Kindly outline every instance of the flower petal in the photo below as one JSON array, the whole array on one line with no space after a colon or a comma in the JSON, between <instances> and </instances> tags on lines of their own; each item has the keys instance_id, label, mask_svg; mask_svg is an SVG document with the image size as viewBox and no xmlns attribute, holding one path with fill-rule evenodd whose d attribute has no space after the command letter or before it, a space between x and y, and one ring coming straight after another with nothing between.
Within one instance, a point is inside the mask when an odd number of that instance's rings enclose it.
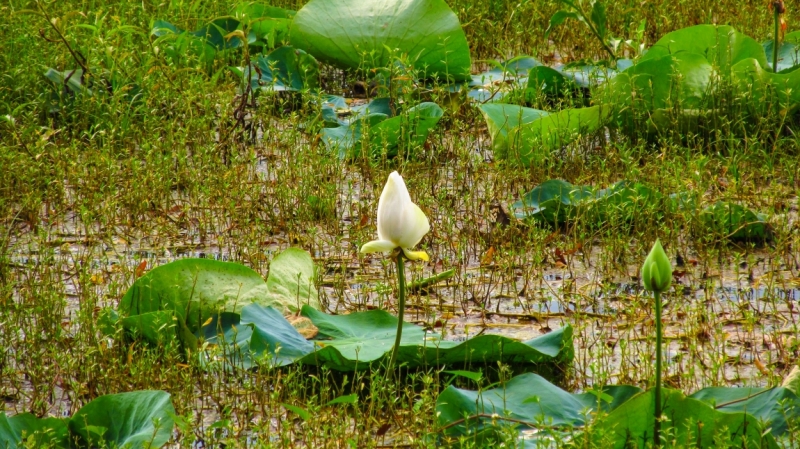
<instances>
[{"instance_id":1,"label":"flower petal","mask_svg":"<svg viewBox=\"0 0 800 449\"><path fill-rule=\"evenodd\" d=\"M405 230L404 212L409 205L412 204L411 199L402 177L395 170L389 176L381 195L378 206L378 211L377 226L379 239L399 242Z\"/></svg>"},{"instance_id":2,"label":"flower petal","mask_svg":"<svg viewBox=\"0 0 800 449\"><path fill-rule=\"evenodd\" d=\"M425 251L412 251L406 248L402 248L402 249L407 259L414 261L418 260L429 261L429 257Z\"/></svg>"},{"instance_id":3,"label":"flower petal","mask_svg":"<svg viewBox=\"0 0 800 449\"><path fill-rule=\"evenodd\" d=\"M360 250L360 253L388 252L392 250L397 247L393 242L385 240L375 240L367 243L362 246Z\"/></svg>"},{"instance_id":4,"label":"flower petal","mask_svg":"<svg viewBox=\"0 0 800 449\"><path fill-rule=\"evenodd\" d=\"M414 248L430 230L429 222L423 211L415 203L409 203L403 213L403 233L397 241L398 246L405 248Z\"/></svg>"}]
</instances>

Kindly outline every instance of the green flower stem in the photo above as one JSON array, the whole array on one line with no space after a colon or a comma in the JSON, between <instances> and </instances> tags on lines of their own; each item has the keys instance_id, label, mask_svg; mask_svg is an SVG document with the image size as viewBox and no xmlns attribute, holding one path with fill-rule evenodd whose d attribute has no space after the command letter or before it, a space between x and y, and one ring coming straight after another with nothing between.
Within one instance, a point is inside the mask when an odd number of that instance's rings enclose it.
<instances>
[{"instance_id":1,"label":"green flower stem","mask_svg":"<svg viewBox=\"0 0 800 449\"><path fill-rule=\"evenodd\" d=\"M406 285L404 271L403 251L399 251L396 258L398 282L398 323L395 341L388 367L389 372L393 373L401 340L405 305Z\"/></svg>"},{"instance_id":2,"label":"green flower stem","mask_svg":"<svg viewBox=\"0 0 800 449\"><path fill-rule=\"evenodd\" d=\"M658 291L654 291L655 305L656 337L656 373L655 396L655 409L654 434L654 447L660 447L660 418L662 414L662 338L663 331L662 326L662 307L661 296Z\"/></svg>"},{"instance_id":3,"label":"green flower stem","mask_svg":"<svg viewBox=\"0 0 800 449\"><path fill-rule=\"evenodd\" d=\"M774 30L773 53L773 72L777 74L778 52L779 41L780 23L780 14L779 10L777 6L773 7L774 13Z\"/></svg>"}]
</instances>

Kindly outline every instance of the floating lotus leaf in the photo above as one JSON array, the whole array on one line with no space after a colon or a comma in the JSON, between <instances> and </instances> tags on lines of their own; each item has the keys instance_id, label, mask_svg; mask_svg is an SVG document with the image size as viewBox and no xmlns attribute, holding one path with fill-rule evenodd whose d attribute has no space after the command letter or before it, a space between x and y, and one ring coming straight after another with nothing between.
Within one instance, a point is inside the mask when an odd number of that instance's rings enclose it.
<instances>
[{"instance_id":1,"label":"floating lotus leaf","mask_svg":"<svg viewBox=\"0 0 800 449\"><path fill-rule=\"evenodd\" d=\"M469 81L471 63L468 43L457 17L443 0L364 0L355 2L348 0L312 0L297 12L290 28L290 41L293 46L304 49L318 59L339 67L349 69L368 69L386 67L399 58L407 62L420 73L420 79L437 78L452 81Z\"/></svg>"}]
</instances>

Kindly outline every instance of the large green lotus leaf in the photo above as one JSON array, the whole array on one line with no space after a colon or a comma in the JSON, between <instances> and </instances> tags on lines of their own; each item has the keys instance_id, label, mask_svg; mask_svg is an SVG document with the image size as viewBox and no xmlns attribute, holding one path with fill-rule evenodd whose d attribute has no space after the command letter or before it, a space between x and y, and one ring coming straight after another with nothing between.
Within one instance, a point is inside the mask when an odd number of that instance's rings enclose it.
<instances>
[{"instance_id":1,"label":"large green lotus leaf","mask_svg":"<svg viewBox=\"0 0 800 449\"><path fill-rule=\"evenodd\" d=\"M443 111L437 104L429 102L423 102L402 112L396 116L390 117L386 114L368 109L368 113L357 113L358 117L346 124L336 127L322 129L322 139L329 151L338 155L340 159L351 159L360 157L365 143L363 139L367 133L369 151L372 157L379 157L384 153L388 158L395 157L398 153L400 148L412 149L423 144L430 132L435 126L443 115Z\"/></svg>"},{"instance_id":2,"label":"large green lotus leaf","mask_svg":"<svg viewBox=\"0 0 800 449\"><path fill-rule=\"evenodd\" d=\"M511 205L516 217L520 219L526 219L530 218L545 221L551 224L559 224L563 223L572 217L577 207L594 197L594 190L589 186L576 186L566 181L555 179L546 181L525 194L522 199Z\"/></svg>"},{"instance_id":3,"label":"large green lotus leaf","mask_svg":"<svg viewBox=\"0 0 800 449\"><path fill-rule=\"evenodd\" d=\"M65 448L69 447L68 420L56 418L38 418L32 414L28 413L19 414L14 416L8 416L4 413L0 413L0 448L35 447L48 447Z\"/></svg>"},{"instance_id":4,"label":"large green lotus leaf","mask_svg":"<svg viewBox=\"0 0 800 449\"><path fill-rule=\"evenodd\" d=\"M443 110L436 103L428 102L423 102L394 117L388 118L371 128L371 152L374 157L381 156L384 151L389 159L399 154L399 148L403 147L409 150L423 145L431 131L436 125L443 115Z\"/></svg>"},{"instance_id":5,"label":"large green lotus leaf","mask_svg":"<svg viewBox=\"0 0 800 449\"><path fill-rule=\"evenodd\" d=\"M549 156L551 152L568 144L582 136L594 133L600 129L609 115L610 109L599 106L586 107L588 108L565 109L542 117L529 123L521 125L517 128L510 131L508 139L511 144L506 159L515 164L522 166L529 166L533 164L540 163Z\"/></svg>"},{"instance_id":6,"label":"large green lotus leaf","mask_svg":"<svg viewBox=\"0 0 800 449\"><path fill-rule=\"evenodd\" d=\"M134 282L122 299L119 305L120 315L129 320L138 315L167 311L174 313L177 326L185 325L190 333L197 332L205 321L223 311L239 313L242 307L253 302L269 305L267 285L258 273L240 264L204 259L192 259L188 258L175 261L155 268ZM160 332L160 326L164 325L162 315L157 321L159 327L145 332Z\"/></svg>"},{"instance_id":7,"label":"large green lotus leaf","mask_svg":"<svg viewBox=\"0 0 800 449\"><path fill-rule=\"evenodd\" d=\"M320 332L314 342L316 351L301 359L304 363L324 365L335 369L352 370L379 359L392 350L395 340L398 319L384 310L375 310L344 315L329 315L310 308L304 307L301 314L310 319ZM401 344L418 346L424 343L426 335L424 329L409 323L404 323Z\"/></svg>"},{"instance_id":8,"label":"large green lotus leaf","mask_svg":"<svg viewBox=\"0 0 800 449\"><path fill-rule=\"evenodd\" d=\"M249 82L252 91L299 91L305 89L316 89L319 85L319 70L317 61L304 51L287 46L283 46L266 55L259 55L250 66L245 68L237 67L233 71L242 78L244 82Z\"/></svg>"},{"instance_id":9,"label":"large green lotus leaf","mask_svg":"<svg viewBox=\"0 0 800 449\"><path fill-rule=\"evenodd\" d=\"M398 354L398 362L413 367L425 365L432 366L456 364L482 364L503 361L509 363L545 363L558 364L567 362L573 358L572 327L566 327L529 341L522 342L495 335L484 335L462 342L442 341L434 334L427 334L423 328L404 322L401 344ZM320 331L315 343L316 350L299 360L304 363L327 366L337 370L365 369L371 363L389 355L393 347L396 334L397 318L385 311L377 310L341 315L328 315L305 306L302 311Z\"/></svg>"},{"instance_id":10,"label":"large green lotus leaf","mask_svg":"<svg viewBox=\"0 0 800 449\"><path fill-rule=\"evenodd\" d=\"M258 357L262 357L266 354L270 355L269 361L272 365L281 366L289 364L313 351L315 346L303 337L286 319L279 311L271 307L264 307L258 304L252 304L242 309L241 324L252 328L252 337L249 343L249 350Z\"/></svg>"},{"instance_id":11,"label":"large green lotus leaf","mask_svg":"<svg viewBox=\"0 0 800 449\"><path fill-rule=\"evenodd\" d=\"M499 159L506 159L509 148L518 144L517 142L509 142L509 133L517 129L522 125L528 124L544 116L548 115L548 112L519 106L510 104L496 103L492 104L483 104L478 107L485 118L492 142L492 146L495 156Z\"/></svg>"},{"instance_id":12,"label":"large green lotus leaf","mask_svg":"<svg viewBox=\"0 0 800 449\"><path fill-rule=\"evenodd\" d=\"M641 112L670 107L691 108L698 108L704 105L706 96L709 92L710 83L713 78L713 68L706 58L700 54L686 52L643 60L618 74L599 95L607 94L612 97L606 100L627 111L632 108Z\"/></svg>"},{"instance_id":13,"label":"large green lotus leaf","mask_svg":"<svg viewBox=\"0 0 800 449\"><path fill-rule=\"evenodd\" d=\"M722 201L721 200L701 211L701 218L706 228L731 240L763 240L769 237L771 233L770 225L766 221L766 216L755 212L741 205Z\"/></svg>"},{"instance_id":14,"label":"large green lotus leaf","mask_svg":"<svg viewBox=\"0 0 800 449\"><path fill-rule=\"evenodd\" d=\"M169 394L163 391L146 390L101 396L93 400L81 408L69 421L69 427L72 434L78 437L82 446L98 447L102 441L104 447L128 447L139 448L146 447L159 448L168 442L172 434L174 410Z\"/></svg>"},{"instance_id":15,"label":"large green lotus leaf","mask_svg":"<svg viewBox=\"0 0 800 449\"><path fill-rule=\"evenodd\" d=\"M732 82L747 99L745 104L750 108L754 108L756 113L763 115L772 110L796 110L800 102L800 71L791 71L783 73L774 73L765 69L754 59L746 59L734 65L732 69Z\"/></svg>"},{"instance_id":16,"label":"large green lotus leaf","mask_svg":"<svg viewBox=\"0 0 800 449\"><path fill-rule=\"evenodd\" d=\"M800 422L800 399L793 392L786 388L776 387L768 389L758 388L709 387L698 391L689 396L707 403L722 412L730 413L743 412L756 418L765 424L765 428L771 429L772 436L781 437L788 429L788 423Z\"/></svg>"},{"instance_id":17,"label":"large green lotus leaf","mask_svg":"<svg viewBox=\"0 0 800 449\"><path fill-rule=\"evenodd\" d=\"M537 374L527 373L515 377L502 386L481 391L472 391L449 386L437 398L436 407L439 423L445 429L444 434L450 437L468 436L489 439L503 426L518 426L519 430L532 429L536 428L546 433L548 428L560 427L566 432L570 427L586 425L586 418L592 416L591 412L599 409L606 412L614 409L642 390L633 386L608 386L598 391L575 394L562 390ZM501 418L509 418L515 421L505 421Z\"/></svg>"},{"instance_id":18,"label":"large green lotus leaf","mask_svg":"<svg viewBox=\"0 0 800 449\"><path fill-rule=\"evenodd\" d=\"M723 443L727 447L749 447L772 448L777 447L774 438L768 434L762 437L762 432L766 429L760 425L757 418L740 412L724 412L716 410L703 401L688 397L676 390L667 389L663 391L663 414L667 418L662 423L662 434L667 438L666 447L718 447ZM652 437L654 417L654 392L651 390L634 396L594 424L590 433L584 437L590 440L603 439L592 443L621 449L632 447L645 448L652 444Z\"/></svg>"},{"instance_id":19,"label":"large green lotus leaf","mask_svg":"<svg viewBox=\"0 0 800 449\"><path fill-rule=\"evenodd\" d=\"M270 262L267 283L267 301L260 304L273 307L284 313L297 310L304 305L308 305L319 310L320 305L315 282L316 276L314 263L309 253L299 248L288 248L280 253Z\"/></svg>"},{"instance_id":20,"label":"large green lotus leaf","mask_svg":"<svg viewBox=\"0 0 800 449\"><path fill-rule=\"evenodd\" d=\"M778 61L777 68L779 72L790 72L796 70L800 65L800 31L796 31L791 33L786 34L778 50ZM767 67L773 68L773 55L774 41L771 40L762 44L767 58Z\"/></svg>"},{"instance_id":21,"label":"large green lotus leaf","mask_svg":"<svg viewBox=\"0 0 800 449\"><path fill-rule=\"evenodd\" d=\"M746 59L753 58L763 67L767 67L767 60L762 45L750 37L726 25L719 26L713 25L699 25L681 29L667 34L657 41L640 60L640 62L661 58L668 55L675 55L686 52L702 55L726 78L731 67L738 62Z\"/></svg>"},{"instance_id":22,"label":"large green lotus leaf","mask_svg":"<svg viewBox=\"0 0 800 449\"><path fill-rule=\"evenodd\" d=\"M290 28L290 41L293 46L304 49L319 59L342 68L357 69L368 69L388 66L401 54L406 56L410 64L422 74L421 78L437 78L455 81L465 81L470 79L471 62L467 40L457 17L443 0L312 0L297 12Z\"/></svg>"},{"instance_id":23,"label":"large green lotus leaf","mask_svg":"<svg viewBox=\"0 0 800 449\"><path fill-rule=\"evenodd\" d=\"M556 179L546 181L533 189L512 205L516 218L543 221L553 225L561 224L579 215L593 225L600 226L609 223L629 223L646 207L664 202L664 198L660 193L643 184L622 180L607 188L596 190L590 186L577 186L565 181Z\"/></svg>"},{"instance_id":24,"label":"large green lotus leaf","mask_svg":"<svg viewBox=\"0 0 800 449\"><path fill-rule=\"evenodd\" d=\"M660 193L643 184L624 180L616 183L607 188L598 190L589 203L588 218L599 226L608 223L623 223L630 222L647 209L662 203L664 199Z\"/></svg>"}]
</instances>

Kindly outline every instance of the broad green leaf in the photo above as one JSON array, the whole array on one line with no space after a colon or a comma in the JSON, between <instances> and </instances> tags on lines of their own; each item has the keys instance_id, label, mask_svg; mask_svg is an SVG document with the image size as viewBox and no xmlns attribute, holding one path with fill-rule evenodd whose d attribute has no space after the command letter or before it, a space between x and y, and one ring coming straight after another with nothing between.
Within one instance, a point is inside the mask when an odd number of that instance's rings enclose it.
<instances>
[{"instance_id":1,"label":"broad green leaf","mask_svg":"<svg viewBox=\"0 0 800 449\"><path fill-rule=\"evenodd\" d=\"M249 82L252 91L298 91L306 89L316 89L319 85L319 70L317 61L305 52L288 46L283 46L266 55L259 55L248 68L236 68L236 72L245 82Z\"/></svg>"},{"instance_id":2,"label":"broad green leaf","mask_svg":"<svg viewBox=\"0 0 800 449\"><path fill-rule=\"evenodd\" d=\"M431 131L437 124L443 115L443 111L436 103L428 102L423 102L394 117L382 121L370 129L370 145L372 156L376 157L380 156L385 152L386 157L392 158L398 155L403 148L406 156L415 148L423 145Z\"/></svg>"},{"instance_id":3,"label":"broad green leaf","mask_svg":"<svg viewBox=\"0 0 800 449\"><path fill-rule=\"evenodd\" d=\"M607 89L600 93L608 92L612 97L606 100L613 102L626 109L633 109L641 112L667 107L696 108L704 106L706 96L709 92L713 73L712 67L702 55L695 53L679 53L674 55L667 55L660 58L651 58L640 62L621 72L607 85Z\"/></svg>"},{"instance_id":4,"label":"broad green leaf","mask_svg":"<svg viewBox=\"0 0 800 449\"><path fill-rule=\"evenodd\" d=\"M309 253L299 248L288 248L280 253L270 262L267 283L267 300L262 305L274 307L284 313L298 310L306 304L319 310L320 306L317 289L315 284L316 276L314 263Z\"/></svg>"},{"instance_id":5,"label":"broad green leaf","mask_svg":"<svg viewBox=\"0 0 800 449\"><path fill-rule=\"evenodd\" d=\"M531 218L545 221L551 224L559 224L563 223L572 217L577 207L594 197L594 192L590 186L575 186L566 181L556 179L546 181L525 194L522 199L512 205L516 217L522 219Z\"/></svg>"},{"instance_id":6,"label":"broad green leaf","mask_svg":"<svg viewBox=\"0 0 800 449\"><path fill-rule=\"evenodd\" d=\"M462 342L442 341L434 334L427 334L423 328L404 322L403 333L397 362L413 367L425 365L431 366L476 364L481 366L502 361L509 363L567 363L573 358L572 329L568 326L526 342L522 342L495 335L482 335ZM314 342L316 350L299 360L306 364L324 365L337 370L365 369L370 363L389 356L394 343L397 323L397 318L381 309L344 315L328 315L305 306L302 311L320 331Z\"/></svg>"},{"instance_id":7,"label":"broad green leaf","mask_svg":"<svg viewBox=\"0 0 800 449\"><path fill-rule=\"evenodd\" d=\"M314 350L314 345L303 337L284 317L280 312L271 307L264 307L258 304L252 304L245 307L242 312L241 322L242 326L249 326L252 330L252 336L249 343L249 348L254 357L262 357L266 354L271 355L270 364L280 366L290 364Z\"/></svg>"},{"instance_id":8,"label":"broad green leaf","mask_svg":"<svg viewBox=\"0 0 800 449\"><path fill-rule=\"evenodd\" d=\"M774 73L765 69L754 59L746 59L734 65L732 69L732 81L738 92L746 98L745 106L754 110L756 114L764 115L771 111L776 109L785 114L796 110L800 104L800 71L791 71L783 73Z\"/></svg>"},{"instance_id":9,"label":"broad green leaf","mask_svg":"<svg viewBox=\"0 0 800 449\"><path fill-rule=\"evenodd\" d=\"M607 188L597 190L590 186L576 186L562 180L548 180L530 191L512 206L516 217L520 219L533 219L555 225L562 224L579 216L590 225L599 227L611 223L616 225L630 223L645 210L652 207L661 207L666 199L658 192L643 184L626 181L620 181Z\"/></svg>"},{"instance_id":10,"label":"broad green leaf","mask_svg":"<svg viewBox=\"0 0 800 449\"><path fill-rule=\"evenodd\" d=\"M183 324L190 333L196 333L204 322L222 312L230 312L239 313L244 305L256 302L266 306L271 303L268 294L267 285L258 273L240 264L204 259L181 259L156 268L135 281L120 302L119 311L127 328L134 326L150 339L160 334L162 327L170 325L169 316L174 313L176 326Z\"/></svg>"},{"instance_id":11,"label":"broad green leaf","mask_svg":"<svg viewBox=\"0 0 800 449\"><path fill-rule=\"evenodd\" d=\"M561 97L567 91L573 91L578 89L578 86L571 77L566 76L563 72L546 66L542 66L532 69L529 73L526 89L530 92L526 95L532 99L535 98L537 92L541 92L548 96L557 97Z\"/></svg>"},{"instance_id":12,"label":"broad green leaf","mask_svg":"<svg viewBox=\"0 0 800 449\"><path fill-rule=\"evenodd\" d=\"M425 102L408 109L393 117L381 112L373 112L372 107L367 109L368 113L357 113L357 118L344 125L331 128L322 128L322 139L329 151L338 155L340 159L360 158L362 149L366 143L372 157L379 157L385 152L386 157L391 158L397 156L401 149L408 151L422 145L443 114L442 109L434 103ZM332 120L331 113L326 113L327 120ZM375 109L383 111L382 108Z\"/></svg>"},{"instance_id":13,"label":"broad green leaf","mask_svg":"<svg viewBox=\"0 0 800 449\"><path fill-rule=\"evenodd\" d=\"M356 2L345 0L310 0L295 16L290 29L290 41L293 46L304 49L318 59L342 68L363 70L388 66L401 56L415 69L419 71L421 79L438 78L453 81L465 81L469 79L471 63L468 43L457 17L443 0L364 0Z\"/></svg>"},{"instance_id":14,"label":"broad green leaf","mask_svg":"<svg viewBox=\"0 0 800 449\"><path fill-rule=\"evenodd\" d=\"M514 164L525 167L540 163L545 159L550 156L551 152L564 146L583 136L596 132L602 127L611 110L600 106L593 106L588 108L566 109L546 115L527 124L523 124L509 132L509 140L512 144L509 149L506 159Z\"/></svg>"},{"instance_id":15,"label":"broad green leaf","mask_svg":"<svg viewBox=\"0 0 800 449\"><path fill-rule=\"evenodd\" d=\"M784 37L778 50L778 62L777 66L778 72L786 73L796 70L800 64L800 31L796 31L791 33L787 33ZM774 41L771 40L762 44L767 58L767 67L773 68L773 55Z\"/></svg>"},{"instance_id":16,"label":"broad green leaf","mask_svg":"<svg viewBox=\"0 0 800 449\"><path fill-rule=\"evenodd\" d=\"M686 396L679 391L667 389L663 391L663 413L667 419L662 422L662 435L666 438L665 447L718 447L722 444L726 447L752 447L773 448L778 447L770 434L762 435L765 430L754 417L740 412L726 412L718 411L702 401ZM619 448L637 447L644 448L652 443L654 399L653 390L635 395L593 425L591 431L583 437L589 441L599 439L593 443Z\"/></svg>"},{"instance_id":17,"label":"broad green leaf","mask_svg":"<svg viewBox=\"0 0 800 449\"><path fill-rule=\"evenodd\" d=\"M48 447L65 448L69 447L68 420L55 418L38 418L29 413L25 413L12 416L8 416L4 413L0 413L0 448L33 447Z\"/></svg>"},{"instance_id":18,"label":"broad green leaf","mask_svg":"<svg viewBox=\"0 0 800 449\"><path fill-rule=\"evenodd\" d=\"M767 67L767 60L762 45L753 39L727 25L699 25L681 29L667 34L657 41L640 60L640 62L661 58L668 55L675 55L686 52L701 55L725 77L730 73L731 67L739 61L752 58L756 60L761 67Z\"/></svg>"},{"instance_id":19,"label":"broad green leaf","mask_svg":"<svg viewBox=\"0 0 800 449\"><path fill-rule=\"evenodd\" d=\"M561 25L568 19L583 20L581 16L574 12L563 10L559 10L551 16L548 27L545 32L546 38L552 32L554 28Z\"/></svg>"},{"instance_id":20,"label":"broad green leaf","mask_svg":"<svg viewBox=\"0 0 800 449\"><path fill-rule=\"evenodd\" d=\"M73 435L77 436L83 445L96 446L101 442L97 440L97 430L104 429L100 436L105 446L122 447L129 445L133 447L160 447L167 443L172 434L174 409L169 394L162 391L150 391L146 390L101 396L93 400L81 408L69 421L69 428Z\"/></svg>"},{"instance_id":21,"label":"broad green leaf","mask_svg":"<svg viewBox=\"0 0 800 449\"><path fill-rule=\"evenodd\" d=\"M702 210L701 218L706 228L731 240L763 240L769 238L771 231L770 225L766 221L766 216L755 212L738 204L720 201Z\"/></svg>"},{"instance_id":22,"label":"broad green leaf","mask_svg":"<svg viewBox=\"0 0 800 449\"><path fill-rule=\"evenodd\" d=\"M700 400L709 404L719 411L729 413L742 412L754 417L764 423L764 428L770 428L773 436L779 437L787 432L789 423L800 422L800 398L788 388L776 387L768 389L758 388L716 387L708 387L694 393L688 397Z\"/></svg>"},{"instance_id":23,"label":"broad green leaf","mask_svg":"<svg viewBox=\"0 0 800 449\"><path fill-rule=\"evenodd\" d=\"M445 435L453 437L464 435L476 435L489 439L503 426L518 426L519 429L536 428L546 433L548 429L560 427L564 430L586 424L586 418L593 416L589 412L596 410L608 411L618 407L635 394L642 392L639 388L631 386L608 386L600 390L601 394L610 397L605 401L598 399L596 392L576 394L567 392L549 382L537 374L527 373L515 377L502 386L482 391L472 391L449 386L437 397L436 408L439 424L445 428ZM509 418L515 421L504 421L503 418ZM451 425L460 421L458 425Z\"/></svg>"},{"instance_id":24,"label":"broad green leaf","mask_svg":"<svg viewBox=\"0 0 800 449\"><path fill-rule=\"evenodd\" d=\"M509 104L495 103L493 104L486 104L478 106L486 121L492 141L492 147L496 158L501 159L506 159L509 148L519 146L519 142L509 141L509 136L511 132L516 130L522 125L528 124L548 114L544 111ZM517 132L513 136L518 137Z\"/></svg>"}]
</instances>

